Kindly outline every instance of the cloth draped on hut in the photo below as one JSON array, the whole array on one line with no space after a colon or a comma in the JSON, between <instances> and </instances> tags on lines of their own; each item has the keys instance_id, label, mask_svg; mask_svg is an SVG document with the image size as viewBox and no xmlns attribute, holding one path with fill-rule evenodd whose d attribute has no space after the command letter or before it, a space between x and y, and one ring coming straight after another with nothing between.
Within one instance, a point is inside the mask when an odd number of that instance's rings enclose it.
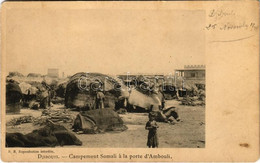
<instances>
[{"instance_id":1,"label":"cloth draped on hut","mask_svg":"<svg viewBox=\"0 0 260 163\"><path fill-rule=\"evenodd\" d=\"M152 81L141 75L134 79L133 78L135 84L131 89L128 99L128 111L142 112L144 111L155 110L159 110L159 107L161 107L163 99L161 98L163 97L160 91L159 90L159 85L158 85Z\"/></svg>"},{"instance_id":2,"label":"cloth draped on hut","mask_svg":"<svg viewBox=\"0 0 260 163\"><path fill-rule=\"evenodd\" d=\"M160 92L156 94L156 93L149 94L145 94L135 89L134 88L131 92L128 100L129 104L142 108L146 110L159 110L159 106L163 105L162 104L163 98L161 93Z\"/></svg>"},{"instance_id":3,"label":"cloth draped on hut","mask_svg":"<svg viewBox=\"0 0 260 163\"><path fill-rule=\"evenodd\" d=\"M123 121L116 112L111 109L97 109L95 110L91 110L79 113L75 119L73 127L74 131L82 131L85 133L95 133L109 131L123 131L127 129L128 128L124 125Z\"/></svg>"},{"instance_id":4,"label":"cloth draped on hut","mask_svg":"<svg viewBox=\"0 0 260 163\"><path fill-rule=\"evenodd\" d=\"M34 95L37 93L38 89L30 84L25 82L21 82L19 85L19 87L20 87L23 94L27 94Z\"/></svg>"}]
</instances>

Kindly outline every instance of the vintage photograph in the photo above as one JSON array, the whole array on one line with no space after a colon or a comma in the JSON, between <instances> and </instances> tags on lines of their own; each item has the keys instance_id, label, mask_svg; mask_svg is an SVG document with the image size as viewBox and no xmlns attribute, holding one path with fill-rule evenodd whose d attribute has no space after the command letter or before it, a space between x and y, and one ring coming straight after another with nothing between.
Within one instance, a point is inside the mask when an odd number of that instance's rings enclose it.
<instances>
[{"instance_id":1,"label":"vintage photograph","mask_svg":"<svg viewBox=\"0 0 260 163\"><path fill-rule=\"evenodd\" d=\"M16 147L30 148L41 147L65 148L69 147L88 148L205 148L206 141L205 136L206 75L205 56L205 18L205 10L151 10L147 9L139 10L68 10L50 9L42 10L29 8L25 10L13 10L6 21L8 31L6 35L6 72L5 77L6 85L5 100L6 104L5 111L6 130L5 147L9 148Z\"/></svg>"}]
</instances>

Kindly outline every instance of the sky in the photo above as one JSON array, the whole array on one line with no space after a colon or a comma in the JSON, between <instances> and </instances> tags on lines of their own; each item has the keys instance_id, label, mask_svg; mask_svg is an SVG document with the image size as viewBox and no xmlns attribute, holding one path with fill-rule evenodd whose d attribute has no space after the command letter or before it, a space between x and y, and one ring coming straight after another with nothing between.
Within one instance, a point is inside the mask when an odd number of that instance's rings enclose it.
<instances>
[{"instance_id":1,"label":"sky","mask_svg":"<svg viewBox=\"0 0 260 163\"><path fill-rule=\"evenodd\" d=\"M6 72L17 71L25 75L29 73L36 73L47 74L47 68L57 68L66 75L72 75L78 72L98 72L108 74L122 74L129 72L133 74L138 73L173 73L175 68L182 68L188 64L205 64L205 35L204 31L205 21L205 12L200 10L139 10L83 9L74 10L54 9L13 9L7 11L6 28Z\"/></svg>"}]
</instances>

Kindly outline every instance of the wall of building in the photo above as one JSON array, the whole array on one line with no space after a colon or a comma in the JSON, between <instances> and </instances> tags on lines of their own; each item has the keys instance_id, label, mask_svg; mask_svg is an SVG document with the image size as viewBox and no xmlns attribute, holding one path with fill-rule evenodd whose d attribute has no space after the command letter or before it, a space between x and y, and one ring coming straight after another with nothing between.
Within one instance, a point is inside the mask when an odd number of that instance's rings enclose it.
<instances>
[{"instance_id":1,"label":"wall of building","mask_svg":"<svg viewBox=\"0 0 260 163\"><path fill-rule=\"evenodd\" d=\"M58 78L59 76L59 69L48 69L48 74L46 75L50 77L54 77Z\"/></svg>"},{"instance_id":2,"label":"wall of building","mask_svg":"<svg viewBox=\"0 0 260 163\"><path fill-rule=\"evenodd\" d=\"M205 70L185 70L184 73L184 77L187 79L205 79Z\"/></svg>"}]
</instances>

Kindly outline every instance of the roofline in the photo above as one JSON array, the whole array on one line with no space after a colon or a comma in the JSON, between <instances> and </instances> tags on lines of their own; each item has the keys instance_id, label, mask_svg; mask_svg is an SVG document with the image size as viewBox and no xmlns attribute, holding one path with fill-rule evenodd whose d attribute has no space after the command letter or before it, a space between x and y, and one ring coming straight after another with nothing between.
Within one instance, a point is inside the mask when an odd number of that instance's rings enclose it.
<instances>
[{"instance_id":1,"label":"roofline","mask_svg":"<svg viewBox=\"0 0 260 163\"><path fill-rule=\"evenodd\" d=\"M203 69L177 69L174 71L183 71L196 70L205 70L205 68L201 68Z\"/></svg>"}]
</instances>

